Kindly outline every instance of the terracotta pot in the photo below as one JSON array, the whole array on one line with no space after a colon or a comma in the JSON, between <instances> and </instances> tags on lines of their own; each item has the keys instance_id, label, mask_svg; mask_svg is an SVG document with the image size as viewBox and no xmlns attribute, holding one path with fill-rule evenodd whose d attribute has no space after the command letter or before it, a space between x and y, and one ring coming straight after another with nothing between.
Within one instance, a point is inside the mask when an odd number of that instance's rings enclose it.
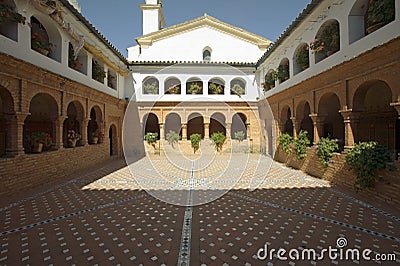
<instances>
[{"instance_id":1,"label":"terracotta pot","mask_svg":"<svg viewBox=\"0 0 400 266\"><path fill-rule=\"evenodd\" d=\"M371 26L366 29L366 32L369 34L377 30L385 25L385 23L384 22L380 22L380 23L375 24Z\"/></svg>"},{"instance_id":2,"label":"terracotta pot","mask_svg":"<svg viewBox=\"0 0 400 266\"><path fill-rule=\"evenodd\" d=\"M34 49L41 54L45 56L49 56L47 55L51 52L45 49L39 48Z\"/></svg>"},{"instance_id":3,"label":"terracotta pot","mask_svg":"<svg viewBox=\"0 0 400 266\"><path fill-rule=\"evenodd\" d=\"M92 144L97 144L98 142L98 138L97 137L93 137L92 140Z\"/></svg>"},{"instance_id":4,"label":"terracotta pot","mask_svg":"<svg viewBox=\"0 0 400 266\"><path fill-rule=\"evenodd\" d=\"M76 147L77 140L75 139L68 139L67 143L68 147L72 148Z\"/></svg>"},{"instance_id":5,"label":"terracotta pot","mask_svg":"<svg viewBox=\"0 0 400 266\"><path fill-rule=\"evenodd\" d=\"M333 53L333 51L326 51L326 56L331 56Z\"/></svg>"},{"instance_id":6,"label":"terracotta pot","mask_svg":"<svg viewBox=\"0 0 400 266\"><path fill-rule=\"evenodd\" d=\"M32 152L35 153L41 153L43 149L43 144L41 143L34 143L33 147L32 148Z\"/></svg>"}]
</instances>

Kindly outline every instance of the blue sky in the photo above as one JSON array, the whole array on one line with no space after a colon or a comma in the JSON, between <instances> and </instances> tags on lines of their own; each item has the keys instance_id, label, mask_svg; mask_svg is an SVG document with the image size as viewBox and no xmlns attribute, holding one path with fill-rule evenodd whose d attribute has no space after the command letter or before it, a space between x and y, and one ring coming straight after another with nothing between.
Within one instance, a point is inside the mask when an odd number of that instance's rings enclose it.
<instances>
[{"instance_id":1,"label":"blue sky","mask_svg":"<svg viewBox=\"0 0 400 266\"><path fill-rule=\"evenodd\" d=\"M306 6L311 0L229 0L163 0L163 9L167 27L199 17L206 13L222 21L244 29L267 38L274 42L279 36L291 23L295 18ZM135 38L142 35L142 15L138 4L143 4L146 0L79 0L82 9L82 13L122 54L127 55L126 48L136 44Z\"/></svg>"}]
</instances>

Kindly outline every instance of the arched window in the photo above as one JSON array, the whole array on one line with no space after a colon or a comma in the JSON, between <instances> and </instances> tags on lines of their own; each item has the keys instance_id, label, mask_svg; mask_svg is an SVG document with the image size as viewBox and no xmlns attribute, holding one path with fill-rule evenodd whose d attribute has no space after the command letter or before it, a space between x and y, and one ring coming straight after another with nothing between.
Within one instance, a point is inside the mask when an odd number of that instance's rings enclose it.
<instances>
[{"instance_id":1,"label":"arched window","mask_svg":"<svg viewBox=\"0 0 400 266\"><path fill-rule=\"evenodd\" d=\"M0 2L0 9L2 14L1 18L0 29L0 34L6 37L15 41L18 41L18 23L26 24L25 23L26 18L16 11L16 7L14 2L11 0L5 0Z\"/></svg>"},{"instance_id":2,"label":"arched window","mask_svg":"<svg viewBox=\"0 0 400 266\"><path fill-rule=\"evenodd\" d=\"M339 22L336 20L332 19L325 22L320 28L314 39L310 44L310 48L315 56L315 64L326 58L330 56L340 50L340 31Z\"/></svg>"},{"instance_id":3,"label":"arched window","mask_svg":"<svg viewBox=\"0 0 400 266\"><path fill-rule=\"evenodd\" d=\"M157 78L153 77L147 77L143 82L142 88L143 94L150 94L154 95L159 94L159 82Z\"/></svg>"},{"instance_id":4,"label":"arched window","mask_svg":"<svg viewBox=\"0 0 400 266\"><path fill-rule=\"evenodd\" d=\"M41 54L59 62L61 62L62 45L62 41L60 33L57 28L53 23L51 19L47 17L40 17L40 21L37 17L32 16L30 20L31 22L31 49Z\"/></svg>"},{"instance_id":5,"label":"arched window","mask_svg":"<svg viewBox=\"0 0 400 266\"><path fill-rule=\"evenodd\" d=\"M309 68L309 62L310 64L309 57L309 48L308 44L304 43L301 43L297 48L294 54L293 63L293 69L294 75L298 74L299 73L308 68Z\"/></svg>"},{"instance_id":6,"label":"arched window","mask_svg":"<svg viewBox=\"0 0 400 266\"><path fill-rule=\"evenodd\" d=\"M279 81L279 83L282 83L290 78L289 67L289 61L287 58L283 58L285 59L282 59L279 65L278 70L277 77Z\"/></svg>"},{"instance_id":7,"label":"arched window","mask_svg":"<svg viewBox=\"0 0 400 266\"><path fill-rule=\"evenodd\" d=\"M211 49L209 48L205 48L203 52L203 61L210 61L211 59Z\"/></svg>"},{"instance_id":8,"label":"arched window","mask_svg":"<svg viewBox=\"0 0 400 266\"><path fill-rule=\"evenodd\" d=\"M231 95L236 95L240 96L241 95L245 95L246 93L246 82L243 80L239 78L236 78L232 80L230 84L231 86L230 91Z\"/></svg>"}]
</instances>

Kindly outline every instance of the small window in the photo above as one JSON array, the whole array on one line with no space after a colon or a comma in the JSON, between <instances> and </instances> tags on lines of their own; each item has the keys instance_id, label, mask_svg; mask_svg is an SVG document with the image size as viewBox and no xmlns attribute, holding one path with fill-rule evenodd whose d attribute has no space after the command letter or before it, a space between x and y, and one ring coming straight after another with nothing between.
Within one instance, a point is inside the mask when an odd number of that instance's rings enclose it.
<instances>
[{"instance_id":1,"label":"small window","mask_svg":"<svg viewBox=\"0 0 400 266\"><path fill-rule=\"evenodd\" d=\"M203 61L210 61L211 59L211 51L208 49L207 49L203 51Z\"/></svg>"}]
</instances>

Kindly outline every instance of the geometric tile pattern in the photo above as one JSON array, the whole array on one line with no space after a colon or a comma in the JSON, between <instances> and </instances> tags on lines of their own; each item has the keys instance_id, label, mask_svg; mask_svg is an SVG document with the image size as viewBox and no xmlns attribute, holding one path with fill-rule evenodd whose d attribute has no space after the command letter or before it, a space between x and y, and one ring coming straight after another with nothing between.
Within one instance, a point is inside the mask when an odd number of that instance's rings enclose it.
<instances>
[{"instance_id":1,"label":"geometric tile pattern","mask_svg":"<svg viewBox=\"0 0 400 266\"><path fill-rule=\"evenodd\" d=\"M398 206L385 206L384 210L377 208L374 202L361 201L356 194L330 188L324 181L316 179L274 163L266 176L256 170L256 156L253 162L251 157L243 175L230 192L209 203L192 207L176 206L157 200L142 190L122 161L114 161L96 170L79 175L59 183L36 189L27 193L0 199L0 265L176 265L178 261L182 265L351 265L376 265L380 262L326 260L322 261L281 261L275 256L272 260L260 261L256 255L258 250L267 244L274 248L297 249L315 248L318 252L329 246L335 246L338 237L345 237L349 248L361 249L370 248L374 254L397 253L397 261L382 263L382 265L394 265L400 262L400 214ZM156 163L158 171L168 178L180 178L194 190L197 179L204 180L213 176L219 176L215 186L196 191L198 197L208 198L210 190L217 190L233 183L228 173L221 171L227 163L222 160L217 161L204 173L196 172L193 163L188 170L177 170L160 158ZM147 168L137 167L137 171L150 176L153 174ZM249 190L250 182L256 182L259 187L253 191ZM253 173L258 173L255 179Z\"/></svg>"}]
</instances>

